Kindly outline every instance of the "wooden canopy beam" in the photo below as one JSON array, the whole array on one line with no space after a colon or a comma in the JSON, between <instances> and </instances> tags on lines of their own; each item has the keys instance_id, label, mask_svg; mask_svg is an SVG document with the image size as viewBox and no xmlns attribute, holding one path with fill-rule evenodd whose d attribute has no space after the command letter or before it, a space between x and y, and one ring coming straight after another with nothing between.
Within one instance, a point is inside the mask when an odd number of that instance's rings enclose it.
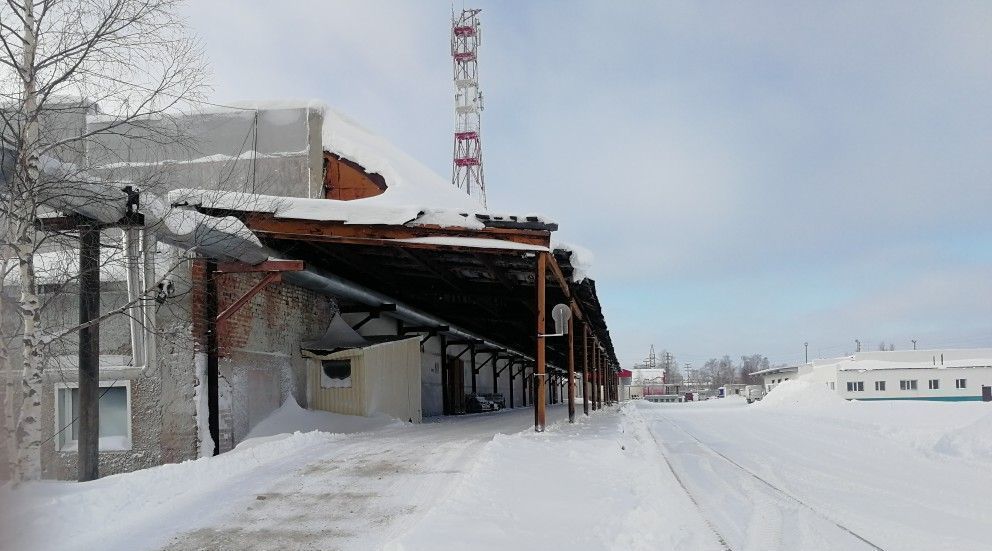
<instances>
[{"instance_id":1,"label":"wooden canopy beam","mask_svg":"<svg viewBox=\"0 0 992 551\"><path fill-rule=\"evenodd\" d=\"M433 226L399 226L348 224L338 221L317 221L281 218L276 218L270 214L251 213L245 216L245 223L252 231L277 237L284 236L295 239L314 240L356 240L395 246L422 245L415 243L397 243L396 240L430 237L462 237L501 240L518 244L549 248L551 231L501 228L470 229L466 228L444 228ZM483 253L487 249L477 249Z\"/></svg>"}]
</instances>

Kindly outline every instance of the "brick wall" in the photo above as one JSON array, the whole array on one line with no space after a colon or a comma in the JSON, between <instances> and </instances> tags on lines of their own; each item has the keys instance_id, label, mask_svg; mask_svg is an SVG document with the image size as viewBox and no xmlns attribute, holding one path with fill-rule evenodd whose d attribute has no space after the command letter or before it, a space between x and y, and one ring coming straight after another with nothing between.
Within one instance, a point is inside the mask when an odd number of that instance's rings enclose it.
<instances>
[{"instance_id":1,"label":"brick wall","mask_svg":"<svg viewBox=\"0 0 992 551\"><path fill-rule=\"evenodd\" d=\"M305 383L306 361L300 353L300 342L321 336L338 307L332 299L304 288L282 283L275 283L267 286L220 325L218 333L221 421L221 451L229 449L242 440L254 425L291 395L301 406L306 406L306 392ZM197 349L205 351L206 333L205 261L193 262L193 288L191 298L194 337ZM218 312L222 312L261 280L264 273L217 274Z\"/></svg>"}]
</instances>

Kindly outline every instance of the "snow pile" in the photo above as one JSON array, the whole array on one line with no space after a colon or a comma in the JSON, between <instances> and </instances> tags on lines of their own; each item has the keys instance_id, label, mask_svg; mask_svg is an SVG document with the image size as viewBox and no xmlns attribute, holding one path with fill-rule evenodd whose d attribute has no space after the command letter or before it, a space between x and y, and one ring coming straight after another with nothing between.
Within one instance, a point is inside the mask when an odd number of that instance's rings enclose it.
<instances>
[{"instance_id":1,"label":"snow pile","mask_svg":"<svg viewBox=\"0 0 992 551\"><path fill-rule=\"evenodd\" d=\"M992 461L992 410L971 424L950 431L939 438L933 445L932 449L937 453L970 459Z\"/></svg>"},{"instance_id":2,"label":"snow pile","mask_svg":"<svg viewBox=\"0 0 992 551\"><path fill-rule=\"evenodd\" d=\"M793 380L781 382L759 402L754 407L765 409L799 408L810 409L820 409L839 408L848 405L847 401L842 398L834 391L829 390L824 384Z\"/></svg>"},{"instance_id":3,"label":"snow pile","mask_svg":"<svg viewBox=\"0 0 992 551\"><path fill-rule=\"evenodd\" d=\"M938 402L911 400L847 401L821 383L814 383L790 380L780 383L759 402L749 407L748 411L767 413L797 415L809 419L817 419L851 427L912 448L927 455L962 458L972 461L992 462L992 410L979 402Z\"/></svg>"},{"instance_id":4,"label":"snow pile","mask_svg":"<svg viewBox=\"0 0 992 551\"><path fill-rule=\"evenodd\" d=\"M15 490L7 486L0 490L0 501L4 506L4 513L0 518L0 532L4 536L3 549L117 550L154 549L163 546L179 526L190 529L207 524L226 511L224 505L251 498L258 489L252 481L282 474L306 464L307 458L330 448L332 443L345 437L316 432L311 432L212 457L156 467L84 483L66 482L46 482L28 483Z\"/></svg>"},{"instance_id":5,"label":"snow pile","mask_svg":"<svg viewBox=\"0 0 992 551\"><path fill-rule=\"evenodd\" d=\"M405 424L384 414L368 417L346 415L323 411L305 409L298 405L294 398L290 397L277 409L253 428L239 447L246 446L250 447L256 444L248 440L290 433L315 431L338 434L347 434L367 432L391 426L401 426Z\"/></svg>"}]
</instances>

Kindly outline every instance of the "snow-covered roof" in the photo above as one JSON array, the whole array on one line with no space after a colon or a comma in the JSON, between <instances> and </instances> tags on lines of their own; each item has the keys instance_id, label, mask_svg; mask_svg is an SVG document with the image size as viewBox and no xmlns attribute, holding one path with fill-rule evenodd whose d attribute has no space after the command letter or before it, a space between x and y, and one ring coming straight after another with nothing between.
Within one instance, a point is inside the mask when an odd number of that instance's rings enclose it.
<instances>
[{"instance_id":1,"label":"snow-covered roof","mask_svg":"<svg viewBox=\"0 0 992 551\"><path fill-rule=\"evenodd\" d=\"M777 366L762 370L751 372L750 375L760 375L769 374L790 372L794 371L798 371L798 366Z\"/></svg>"},{"instance_id":2,"label":"snow-covered roof","mask_svg":"<svg viewBox=\"0 0 992 551\"><path fill-rule=\"evenodd\" d=\"M832 368L843 371L891 370L902 369L966 368L981 367L992 367L992 349L981 348L979 349L944 349L922 350L880 351L861 352L840 358L815 360L811 365L813 369Z\"/></svg>"},{"instance_id":3,"label":"snow-covered roof","mask_svg":"<svg viewBox=\"0 0 992 551\"><path fill-rule=\"evenodd\" d=\"M227 191L192 189L178 189L168 192L168 202L173 205L189 205L221 210L266 213L279 218L319 221L334 221L346 224L375 225L435 225L443 227L459 227L471 229L481 229L486 226L473 215L455 210L424 207L419 204L392 204L382 201L370 203L373 198L344 201L329 199L314 199L266 195Z\"/></svg>"}]
</instances>

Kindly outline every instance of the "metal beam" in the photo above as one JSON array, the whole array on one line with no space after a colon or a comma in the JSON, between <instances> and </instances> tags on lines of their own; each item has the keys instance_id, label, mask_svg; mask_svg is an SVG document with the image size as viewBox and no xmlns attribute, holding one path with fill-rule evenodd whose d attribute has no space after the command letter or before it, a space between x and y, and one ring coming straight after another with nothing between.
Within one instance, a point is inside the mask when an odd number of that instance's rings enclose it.
<instances>
[{"instance_id":1,"label":"metal beam","mask_svg":"<svg viewBox=\"0 0 992 551\"><path fill-rule=\"evenodd\" d=\"M299 271L305 270L305 264L303 261L289 260L267 260L256 265L252 265L241 262L230 262L218 263L216 273L239 273L272 272Z\"/></svg>"},{"instance_id":2,"label":"metal beam","mask_svg":"<svg viewBox=\"0 0 992 551\"><path fill-rule=\"evenodd\" d=\"M272 283L277 283L281 281L281 272L268 272L264 277L243 295L222 312L215 317L218 324L223 322L229 317L239 310L266 286Z\"/></svg>"}]
</instances>

